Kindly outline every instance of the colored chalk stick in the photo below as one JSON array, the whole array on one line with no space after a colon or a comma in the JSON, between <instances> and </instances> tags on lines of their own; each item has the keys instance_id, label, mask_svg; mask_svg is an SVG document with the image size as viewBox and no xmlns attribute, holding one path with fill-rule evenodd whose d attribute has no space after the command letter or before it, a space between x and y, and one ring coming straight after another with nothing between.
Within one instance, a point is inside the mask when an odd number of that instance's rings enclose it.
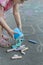
<instances>
[{"instance_id":1,"label":"colored chalk stick","mask_svg":"<svg viewBox=\"0 0 43 65\"><path fill-rule=\"evenodd\" d=\"M39 43L38 42L34 40L29 40L28 42L35 44Z\"/></svg>"}]
</instances>

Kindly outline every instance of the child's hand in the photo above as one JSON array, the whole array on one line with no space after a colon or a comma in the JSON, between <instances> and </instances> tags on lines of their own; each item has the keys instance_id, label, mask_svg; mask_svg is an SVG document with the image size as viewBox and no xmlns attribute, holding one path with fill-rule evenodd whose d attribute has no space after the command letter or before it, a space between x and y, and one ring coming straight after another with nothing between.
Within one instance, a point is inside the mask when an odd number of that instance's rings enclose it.
<instances>
[{"instance_id":1,"label":"child's hand","mask_svg":"<svg viewBox=\"0 0 43 65\"><path fill-rule=\"evenodd\" d=\"M16 32L14 32L14 34L19 34Z\"/></svg>"}]
</instances>

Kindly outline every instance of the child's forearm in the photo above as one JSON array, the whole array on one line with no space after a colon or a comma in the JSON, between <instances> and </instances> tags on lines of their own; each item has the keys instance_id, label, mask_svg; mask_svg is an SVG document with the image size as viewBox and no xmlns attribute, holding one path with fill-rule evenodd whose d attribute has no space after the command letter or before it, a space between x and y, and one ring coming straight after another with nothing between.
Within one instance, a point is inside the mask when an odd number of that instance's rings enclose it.
<instances>
[{"instance_id":1,"label":"child's forearm","mask_svg":"<svg viewBox=\"0 0 43 65\"><path fill-rule=\"evenodd\" d=\"M0 17L0 25L12 36L11 32L12 30L7 24L4 18L2 17Z\"/></svg>"},{"instance_id":2,"label":"child's forearm","mask_svg":"<svg viewBox=\"0 0 43 65\"><path fill-rule=\"evenodd\" d=\"M16 21L17 27L19 27L22 31L22 27L20 15L18 8L19 9L18 5L16 5L18 4L14 5L13 9L13 13L15 18L15 23Z\"/></svg>"},{"instance_id":3,"label":"child's forearm","mask_svg":"<svg viewBox=\"0 0 43 65\"><path fill-rule=\"evenodd\" d=\"M10 30L9 26L7 25L5 19L2 17L0 17L0 21L2 21L0 23L4 29L9 30Z\"/></svg>"}]
</instances>

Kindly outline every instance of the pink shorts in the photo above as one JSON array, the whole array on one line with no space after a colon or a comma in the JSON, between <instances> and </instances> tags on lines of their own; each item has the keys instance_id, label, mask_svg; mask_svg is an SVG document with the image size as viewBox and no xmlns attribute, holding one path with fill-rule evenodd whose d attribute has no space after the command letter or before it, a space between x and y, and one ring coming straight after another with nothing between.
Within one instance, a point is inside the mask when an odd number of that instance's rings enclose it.
<instances>
[{"instance_id":1,"label":"pink shorts","mask_svg":"<svg viewBox=\"0 0 43 65\"><path fill-rule=\"evenodd\" d=\"M13 4L12 0L9 0L7 4L6 2L6 6L2 6L4 7L4 11L6 11L10 9L13 5ZM1 2L5 0L0 0L0 3L2 5L1 3L3 3Z\"/></svg>"},{"instance_id":2,"label":"pink shorts","mask_svg":"<svg viewBox=\"0 0 43 65\"><path fill-rule=\"evenodd\" d=\"M13 2L10 0L9 1L6 6L5 8L4 6L4 11L6 11L10 9L13 5Z\"/></svg>"}]
</instances>

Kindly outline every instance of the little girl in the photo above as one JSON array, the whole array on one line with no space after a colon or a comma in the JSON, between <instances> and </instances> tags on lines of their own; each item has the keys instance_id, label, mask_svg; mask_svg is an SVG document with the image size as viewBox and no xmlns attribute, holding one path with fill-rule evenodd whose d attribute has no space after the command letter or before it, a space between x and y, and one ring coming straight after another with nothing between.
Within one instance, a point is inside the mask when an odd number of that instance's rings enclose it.
<instances>
[{"instance_id":1,"label":"little girl","mask_svg":"<svg viewBox=\"0 0 43 65\"><path fill-rule=\"evenodd\" d=\"M14 33L14 31L8 26L4 17L4 12L8 11L12 6L13 8L13 14L15 18L15 22L16 22L18 28L22 31L22 28L20 16L18 9L18 4L23 3L25 1L23 0L0 0L0 46L1 46L5 47L3 46L9 47L10 45L10 44L7 40L8 38L2 34L3 27L6 31L7 31L10 36L13 37Z\"/></svg>"}]
</instances>

